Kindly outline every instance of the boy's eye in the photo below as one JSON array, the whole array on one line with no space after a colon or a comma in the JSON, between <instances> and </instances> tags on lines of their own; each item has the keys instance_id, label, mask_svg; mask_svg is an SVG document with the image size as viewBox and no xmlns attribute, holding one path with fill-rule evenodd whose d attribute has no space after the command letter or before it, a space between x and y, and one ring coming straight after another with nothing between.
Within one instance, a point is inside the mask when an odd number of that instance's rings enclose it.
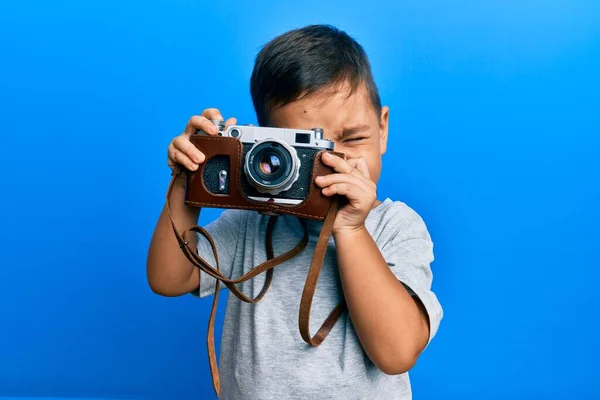
<instances>
[{"instance_id":1,"label":"boy's eye","mask_svg":"<svg viewBox=\"0 0 600 400\"><path fill-rule=\"evenodd\" d=\"M358 142L367 138L363 137L359 137L357 138L351 138L346 140L346 142L353 143L354 143Z\"/></svg>"}]
</instances>

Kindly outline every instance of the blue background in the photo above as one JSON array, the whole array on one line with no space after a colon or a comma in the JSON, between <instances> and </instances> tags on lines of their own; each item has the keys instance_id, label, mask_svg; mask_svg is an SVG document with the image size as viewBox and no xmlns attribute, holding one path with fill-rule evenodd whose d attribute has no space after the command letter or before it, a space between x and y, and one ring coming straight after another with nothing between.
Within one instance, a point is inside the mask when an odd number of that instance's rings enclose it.
<instances>
[{"instance_id":1,"label":"blue background","mask_svg":"<svg viewBox=\"0 0 600 400\"><path fill-rule=\"evenodd\" d=\"M383 102L391 107L390 141L379 189L381 196L404 201L424 216L435 242L434 288L446 311L438 335L410 374L416 399L481 399L504 398L588 399L600 397L598 321L600 190L600 4L596 1L387 1L283 2L105 1L2 2L0 4L0 218L0 396L72 396L189 399L213 397L204 341L211 299L163 298L152 293L146 283L145 256L170 177L166 162L166 145L183 129L188 118L212 106L244 123L255 123L248 85L255 54L264 43L284 31L311 23L331 23L347 31L363 44L371 59ZM200 223L216 218L218 210L204 210ZM225 300L222 296L218 322L222 322Z\"/></svg>"}]
</instances>

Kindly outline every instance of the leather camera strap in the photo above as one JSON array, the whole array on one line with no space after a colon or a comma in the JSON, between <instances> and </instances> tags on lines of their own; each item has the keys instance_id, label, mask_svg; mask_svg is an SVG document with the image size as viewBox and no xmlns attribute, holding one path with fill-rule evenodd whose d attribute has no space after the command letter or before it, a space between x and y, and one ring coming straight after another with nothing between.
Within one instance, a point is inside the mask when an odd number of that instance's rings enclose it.
<instances>
[{"instance_id":1,"label":"leather camera strap","mask_svg":"<svg viewBox=\"0 0 600 400\"><path fill-rule=\"evenodd\" d=\"M300 333L304 341L315 347L321 344L346 308L346 304L343 299L331 312L315 335L311 339L309 325L311 307L318 280L327 250L330 237L337 212L338 203L335 199L325 218L323 226L315 248L312 262L307 277L301 299L298 322Z\"/></svg>"},{"instance_id":2,"label":"leather camera strap","mask_svg":"<svg viewBox=\"0 0 600 400\"><path fill-rule=\"evenodd\" d=\"M308 242L308 229L301 219L304 232L303 238L293 249L276 257L274 255L272 239L273 228L277 217L272 215L268 222L266 236L266 245L267 261L255 267L241 277L236 279L228 278L220 272L218 256L216 246L210 234L203 228L197 225L191 226L180 234L176 227L171 213L170 202L171 194L176 180L182 171L181 167L177 166L173 172L172 179L167 192L166 206L174 233L184 254L193 265L216 279L214 296L209 319L207 337L207 348L213 384L217 397L220 393L220 380L214 340L214 325L220 288L220 281L224 283L235 296L248 303L256 303L265 295L272 281L274 267L294 257L304 249ZM310 312L313 298L331 234L338 207L338 201L333 201L324 222L317 242L301 299L298 324L301 335L304 341L316 347L321 344L346 308L345 300L341 301L330 314L312 339L309 330ZM197 254L197 249L190 249L186 236L187 232L197 232L207 239L213 252L216 268L212 267L209 263ZM265 284L260 293L253 299L246 296L235 284L249 280L266 271Z\"/></svg>"}]
</instances>

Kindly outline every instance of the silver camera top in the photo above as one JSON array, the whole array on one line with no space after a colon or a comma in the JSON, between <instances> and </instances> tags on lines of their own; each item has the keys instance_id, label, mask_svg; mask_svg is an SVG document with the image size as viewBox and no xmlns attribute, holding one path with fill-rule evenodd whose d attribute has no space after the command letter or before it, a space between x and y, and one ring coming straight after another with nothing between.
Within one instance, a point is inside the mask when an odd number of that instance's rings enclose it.
<instances>
[{"instance_id":1,"label":"silver camera top","mask_svg":"<svg viewBox=\"0 0 600 400\"><path fill-rule=\"evenodd\" d=\"M301 147L320 148L328 150L333 150L335 144L331 141L323 138L323 128L314 128L309 130L269 127L262 127L250 125L232 125L225 127L225 122L220 120L212 120L211 122L219 128L219 136L236 138L245 143L254 143L265 140L274 140L283 141L295 147Z\"/></svg>"}]
</instances>

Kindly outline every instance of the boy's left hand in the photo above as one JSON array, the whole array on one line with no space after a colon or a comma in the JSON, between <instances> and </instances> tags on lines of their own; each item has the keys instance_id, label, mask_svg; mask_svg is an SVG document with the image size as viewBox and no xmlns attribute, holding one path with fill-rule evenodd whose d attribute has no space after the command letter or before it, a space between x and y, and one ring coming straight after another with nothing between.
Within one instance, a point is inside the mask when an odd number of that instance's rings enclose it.
<instances>
[{"instance_id":1,"label":"boy's left hand","mask_svg":"<svg viewBox=\"0 0 600 400\"><path fill-rule=\"evenodd\" d=\"M357 231L364 228L364 224L368 215L376 201L376 185L370 178L368 167L366 161L362 158L357 158L345 160L340 157L327 153L323 153L323 163L333 168L336 173L324 176L317 177L315 183L322 188L322 193L327 196L331 196L337 194L347 197L349 204L340 209L334 222L333 229L333 234Z\"/></svg>"}]
</instances>

